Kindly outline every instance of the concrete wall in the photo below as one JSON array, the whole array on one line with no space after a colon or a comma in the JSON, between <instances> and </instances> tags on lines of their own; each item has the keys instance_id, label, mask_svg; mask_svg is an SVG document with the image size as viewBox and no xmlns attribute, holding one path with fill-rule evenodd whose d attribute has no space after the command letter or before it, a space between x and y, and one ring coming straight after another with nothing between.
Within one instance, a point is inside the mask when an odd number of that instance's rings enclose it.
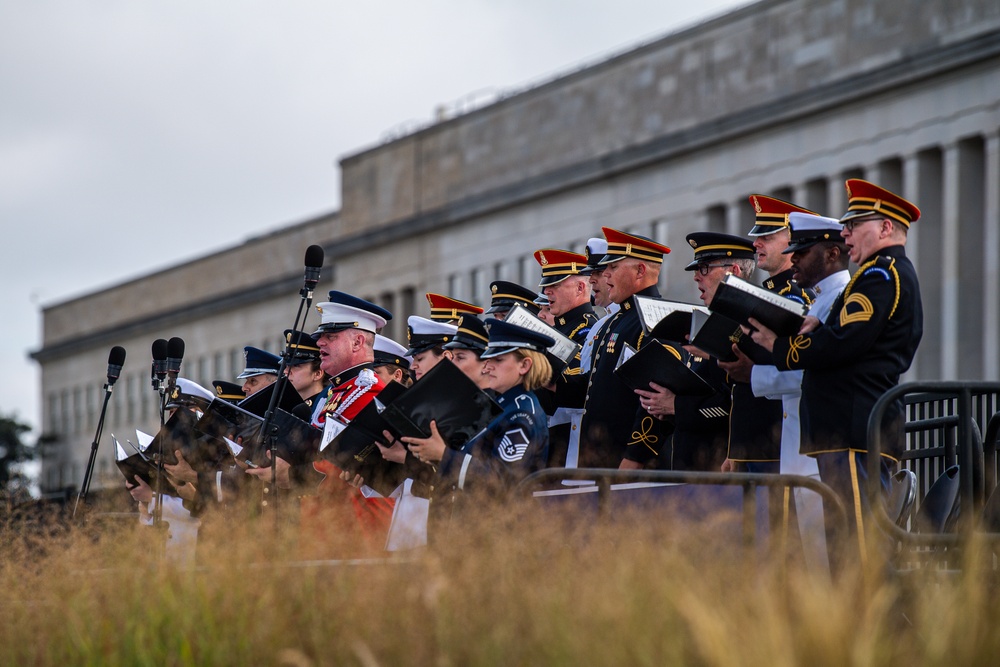
<instances>
[{"instance_id":1,"label":"concrete wall","mask_svg":"<svg viewBox=\"0 0 1000 667\"><path fill-rule=\"evenodd\" d=\"M710 22L668 36L639 49L448 122L437 124L407 138L343 159L343 231L351 233L423 213L463 199L567 169L587 160L682 132L801 93L906 60L929 49L956 44L1000 26L1000 3L990 0L775 0L760 2Z\"/></svg>"}]
</instances>

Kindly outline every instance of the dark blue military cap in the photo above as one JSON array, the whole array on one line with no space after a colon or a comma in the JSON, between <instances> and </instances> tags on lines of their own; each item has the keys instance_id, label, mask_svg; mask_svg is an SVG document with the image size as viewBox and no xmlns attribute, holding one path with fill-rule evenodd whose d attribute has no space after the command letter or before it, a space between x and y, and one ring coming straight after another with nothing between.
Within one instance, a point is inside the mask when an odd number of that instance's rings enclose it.
<instances>
[{"instance_id":1,"label":"dark blue military cap","mask_svg":"<svg viewBox=\"0 0 1000 667\"><path fill-rule=\"evenodd\" d=\"M487 324L489 335L489 343L481 358L486 359L502 355L520 349L533 350L539 352L544 352L555 343L554 339L548 335L500 320L494 320Z\"/></svg>"},{"instance_id":2,"label":"dark blue military cap","mask_svg":"<svg viewBox=\"0 0 1000 667\"><path fill-rule=\"evenodd\" d=\"M277 375L280 363L280 357L255 347L247 346L244 347L245 367L244 371L237 376L237 379L244 379L255 376L267 374L273 374Z\"/></svg>"},{"instance_id":3,"label":"dark blue military cap","mask_svg":"<svg viewBox=\"0 0 1000 667\"><path fill-rule=\"evenodd\" d=\"M232 403L236 403L246 398L241 385L226 381L217 379L212 382L217 400L218 399Z\"/></svg>"},{"instance_id":4,"label":"dark blue military cap","mask_svg":"<svg viewBox=\"0 0 1000 667\"><path fill-rule=\"evenodd\" d=\"M300 331L288 329L284 331L287 349L291 352L291 356L285 364L289 366L294 366L312 362L320 358L320 350L315 340L310 334Z\"/></svg>"},{"instance_id":5,"label":"dark blue military cap","mask_svg":"<svg viewBox=\"0 0 1000 667\"><path fill-rule=\"evenodd\" d=\"M539 312L539 307L533 302L537 295L535 291L512 282L498 280L491 283L491 303L486 313L506 312L512 309L516 304L529 309L535 315Z\"/></svg>"},{"instance_id":6,"label":"dark blue military cap","mask_svg":"<svg viewBox=\"0 0 1000 667\"><path fill-rule=\"evenodd\" d=\"M753 244L753 240L744 237L714 232L697 232L686 235L687 243L694 249L694 260L686 266L684 270L691 271L696 270L699 264L717 260L754 259L756 254Z\"/></svg>"},{"instance_id":7,"label":"dark blue military cap","mask_svg":"<svg viewBox=\"0 0 1000 667\"><path fill-rule=\"evenodd\" d=\"M458 330L452 340L444 345L444 349L466 349L474 351L478 354L483 352L487 348L488 340L488 333L485 323L475 316L466 314L461 317L458 326ZM537 307L532 304L533 309L537 312ZM528 292L533 296L534 292Z\"/></svg>"}]
</instances>

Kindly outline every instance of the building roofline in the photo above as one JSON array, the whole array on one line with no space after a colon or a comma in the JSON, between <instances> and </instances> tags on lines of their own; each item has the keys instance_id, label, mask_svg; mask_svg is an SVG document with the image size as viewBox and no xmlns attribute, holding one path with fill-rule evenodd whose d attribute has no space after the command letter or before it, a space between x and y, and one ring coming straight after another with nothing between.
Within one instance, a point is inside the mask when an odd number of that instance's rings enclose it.
<instances>
[{"instance_id":1,"label":"building roofline","mask_svg":"<svg viewBox=\"0 0 1000 667\"><path fill-rule=\"evenodd\" d=\"M91 289L79 295L45 305L41 308L43 313L49 310L70 305L102 293L161 275L174 272L178 270L218 256L222 256L248 244L263 242L273 238L328 219L337 217L340 212L339 208L325 213L319 213L305 219L249 236L241 241L229 244L221 248L204 253L165 267L119 280L105 286Z\"/></svg>"},{"instance_id":2,"label":"building roofline","mask_svg":"<svg viewBox=\"0 0 1000 667\"><path fill-rule=\"evenodd\" d=\"M1000 57L1000 29L964 41L938 47L903 58L891 64L794 94L637 145L575 163L517 183L455 201L438 208L324 244L324 251L329 263L373 247L399 242L411 237L457 225L469 219L524 204L536 199L638 169L755 132L778 123L792 122L935 76ZM301 274L297 273L228 295L224 295L100 331L30 353L31 358L42 363L61 358L88 348L113 342L167 325L172 325L244 306L248 299L270 298L294 292L301 284Z\"/></svg>"}]
</instances>

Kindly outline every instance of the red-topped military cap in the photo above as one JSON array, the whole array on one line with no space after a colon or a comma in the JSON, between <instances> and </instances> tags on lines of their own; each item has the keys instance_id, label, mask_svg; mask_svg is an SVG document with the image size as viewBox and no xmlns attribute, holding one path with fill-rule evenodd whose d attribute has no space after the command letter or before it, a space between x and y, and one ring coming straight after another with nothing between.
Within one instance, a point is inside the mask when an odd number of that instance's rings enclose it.
<instances>
[{"instance_id":1,"label":"red-topped military cap","mask_svg":"<svg viewBox=\"0 0 1000 667\"><path fill-rule=\"evenodd\" d=\"M607 252L597 265L602 266L628 258L633 258L662 264L663 256L670 253L670 248L645 237L631 234L610 228L602 227L602 231L608 243Z\"/></svg>"},{"instance_id":2,"label":"red-topped military cap","mask_svg":"<svg viewBox=\"0 0 1000 667\"><path fill-rule=\"evenodd\" d=\"M818 215L812 211L780 199L760 194L753 194L748 198L756 213L754 226L747 235L752 236L763 236L775 233L789 227L789 215L794 212L805 213L813 215Z\"/></svg>"},{"instance_id":3,"label":"red-topped military cap","mask_svg":"<svg viewBox=\"0 0 1000 667\"><path fill-rule=\"evenodd\" d=\"M446 296L434 293L426 293L426 297L431 309L431 320L442 322L447 322L456 321L464 314L476 315L477 316L484 312L481 307Z\"/></svg>"},{"instance_id":4,"label":"red-topped military cap","mask_svg":"<svg viewBox=\"0 0 1000 667\"><path fill-rule=\"evenodd\" d=\"M542 270L542 277L538 287L544 287L558 284L570 276L579 275L581 271L587 267L587 256L562 249L542 249L535 252L534 256Z\"/></svg>"},{"instance_id":5,"label":"red-topped military cap","mask_svg":"<svg viewBox=\"0 0 1000 667\"><path fill-rule=\"evenodd\" d=\"M849 179L845 182L849 200L848 205L848 212L839 220L843 223L848 220L876 213L884 215L908 227L920 217L920 211L917 206L895 194L870 182L860 179Z\"/></svg>"}]
</instances>

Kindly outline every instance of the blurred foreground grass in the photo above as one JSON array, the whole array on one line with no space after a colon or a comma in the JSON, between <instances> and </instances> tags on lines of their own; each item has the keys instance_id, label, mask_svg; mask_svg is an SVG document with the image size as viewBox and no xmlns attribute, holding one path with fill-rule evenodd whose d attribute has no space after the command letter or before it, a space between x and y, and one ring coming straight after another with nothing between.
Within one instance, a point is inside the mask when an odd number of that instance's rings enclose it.
<instances>
[{"instance_id":1,"label":"blurred foreground grass","mask_svg":"<svg viewBox=\"0 0 1000 667\"><path fill-rule=\"evenodd\" d=\"M592 525L506 508L470 522L445 545L417 552L352 560L302 562L295 535L276 530L265 521L239 526L215 526L212 544L204 543L197 569L177 569L158 559L154 532L129 521L74 529L10 524L0 527L0 665L175 665L644 665L937 665L996 664L1000 652L1000 616L991 557L970 549L960 577L928 572L899 579L874 571L832 583L780 558L758 560L711 522L664 521L642 514L620 517L611 525ZM352 545L340 544L335 548L346 555Z\"/></svg>"}]
</instances>

